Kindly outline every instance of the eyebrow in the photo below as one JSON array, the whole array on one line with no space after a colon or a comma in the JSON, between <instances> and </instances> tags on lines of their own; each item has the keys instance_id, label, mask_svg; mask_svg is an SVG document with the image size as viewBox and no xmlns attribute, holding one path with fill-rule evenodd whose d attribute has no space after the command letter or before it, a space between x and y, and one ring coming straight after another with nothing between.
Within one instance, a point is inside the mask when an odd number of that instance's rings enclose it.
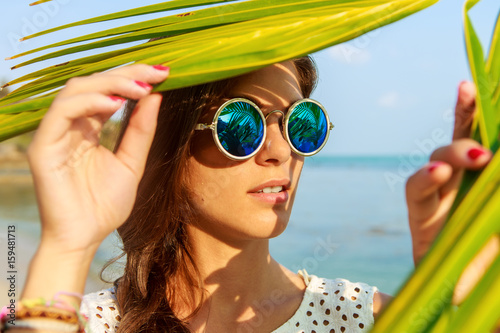
<instances>
[{"instance_id":1,"label":"eyebrow","mask_svg":"<svg viewBox=\"0 0 500 333\"><path fill-rule=\"evenodd\" d=\"M228 97L229 99L238 98L244 98L249 100L254 103L262 110L265 107L258 101L254 100L254 97L250 95L243 93L244 94L236 95L229 95Z\"/></svg>"},{"instance_id":2,"label":"eyebrow","mask_svg":"<svg viewBox=\"0 0 500 333\"><path fill-rule=\"evenodd\" d=\"M227 99L240 98L244 98L249 100L256 104L262 111L264 108L264 106L259 102L255 100L254 100L253 96L249 95L245 93L243 93L239 95L228 95ZM299 98L301 99L294 100L290 103L289 104L284 111L285 115L287 113L292 105L298 101L301 100L306 99L304 98Z\"/></svg>"}]
</instances>

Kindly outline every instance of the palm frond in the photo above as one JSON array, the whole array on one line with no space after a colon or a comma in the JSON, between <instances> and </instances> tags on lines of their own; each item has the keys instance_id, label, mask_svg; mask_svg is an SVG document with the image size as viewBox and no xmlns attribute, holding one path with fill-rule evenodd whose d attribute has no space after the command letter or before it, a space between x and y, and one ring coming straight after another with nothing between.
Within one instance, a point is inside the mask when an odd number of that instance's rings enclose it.
<instances>
[{"instance_id":1,"label":"palm frond","mask_svg":"<svg viewBox=\"0 0 500 333\"><path fill-rule=\"evenodd\" d=\"M471 72L478 92L476 117L472 136L495 152L493 159L482 172L467 172L452 210L445 226L432 248L400 291L398 295L384 312L375 325L372 332L394 333L399 332L491 332L500 318L500 312L497 300L485 303L485 293L499 287L499 257L488 269L482 281L478 284L457 311L451 304L452 295L460 276L471 261L491 238L500 235L500 177L499 126L500 108L498 103L494 105L494 97L498 88L500 75L499 60L500 16L497 21L488 60L484 60L484 53L467 12L480 0L467 0L464 7L465 38Z\"/></svg>"},{"instance_id":2,"label":"palm frond","mask_svg":"<svg viewBox=\"0 0 500 333\"><path fill-rule=\"evenodd\" d=\"M25 37L32 38L71 27L153 13L166 12L176 9L188 9L185 13L171 15L158 19L123 26L55 43L11 57L15 58L63 46L67 48L36 57L13 67L17 68L41 61L108 46L118 46L131 42L143 42L138 45L125 45L120 49L75 59L40 70L11 81L7 85L26 83L0 100L0 112L5 115L0 124L0 141L37 126L38 118L14 131L6 129L4 121L19 113L40 112L39 102L40 94L48 94L44 99L44 107L55 96L53 92L62 87L71 77L88 75L133 62L152 64L162 64L172 67L169 79L155 87L155 91L174 89L222 79L241 74L278 62L299 57L357 37L367 32L398 20L434 4L437 0L254 0L240 2L197 0L173 0L154 5L142 7L69 24ZM218 5L207 8L195 10L198 5ZM23 110L11 105L23 101ZM153 37L166 37L152 42L146 42Z\"/></svg>"},{"instance_id":3,"label":"palm frond","mask_svg":"<svg viewBox=\"0 0 500 333\"><path fill-rule=\"evenodd\" d=\"M492 102L496 111L500 109L500 57L497 55L500 54L500 24L497 24L494 31L490 48L489 56L486 65L486 71L489 75L493 90L492 98ZM500 114L497 114L497 124L500 124ZM497 22L500 22L500 12L498 17Z\"/></svg>"}]
</instances>

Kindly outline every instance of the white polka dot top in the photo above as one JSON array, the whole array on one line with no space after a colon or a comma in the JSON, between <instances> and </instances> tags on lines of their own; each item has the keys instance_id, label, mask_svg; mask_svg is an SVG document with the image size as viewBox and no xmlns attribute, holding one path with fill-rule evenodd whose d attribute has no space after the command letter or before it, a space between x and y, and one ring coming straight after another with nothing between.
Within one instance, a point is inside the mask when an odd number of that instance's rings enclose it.
<instances>
[{"instance_id":1,"label":"white polka dot top","mask_svg":"<svg viewBox=\"0 0 500 333\"><path fill-rule=\"evenodd\" d=\"M297 311L288 321L272 333L348 333L369 332L370 329L374 322L373 311L373 295L378 289L363 283L353 283L347 280L339 278L333 280L322 278L313 275L309 276L304 270L298 273L303 277L307 287L302 301Z\"/></svg>"},{"instance_id":2,"label":"white polka dot top","mask_svg":"<svg viewBox=\"0 0 500 333\"><path fill-rule=\"evenodd\" d=\"M101 333L105 332L107 333L116 332L121 318L118 310L117 301L115 294L115 288L114 287L85 295L83 298L80 310L81 314L85 316L88 320L85 332L88 333Z\"/></svg>"},{"instance_id":3,"label":"white polka dot top","mask_svg":"<svg viewBox=\"0 0 500 333\"><path fill-rule=\"evenodd\" d=\"M373 313L373 295L378 289L363 283L353 283L347 280L338 278L333 280L318 277L313 275L309 276L305 271L299 271L299 275L303 277L307 287L302 302L293 316L285 323L271 333L355 333L368 332L374 322ZM114 287L97 292L85 295L82 304L81 313L88 317L88 326L87 333L109 333L116 332L121 319L116 302Z\"/></svg>"}]
</instances>

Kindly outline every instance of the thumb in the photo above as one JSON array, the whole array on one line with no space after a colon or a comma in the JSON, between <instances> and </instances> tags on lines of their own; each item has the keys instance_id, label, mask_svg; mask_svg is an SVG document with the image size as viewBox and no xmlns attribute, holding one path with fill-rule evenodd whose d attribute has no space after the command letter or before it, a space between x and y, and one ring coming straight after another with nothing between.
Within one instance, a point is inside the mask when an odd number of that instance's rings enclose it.
<instances>
[{"instance_id":1,"label":"thumb","mask_svg":"<svg viewBox=\"0 0 500 333\"><path fill-rule=\"evenodd\" d=\"M142 177L150 147L154 138L158 114L162 98L162 94L154 93L139 100L132 114L121 142L116 152L116 157L134 173L139 180Z\"/></svg>"}]
</instances>

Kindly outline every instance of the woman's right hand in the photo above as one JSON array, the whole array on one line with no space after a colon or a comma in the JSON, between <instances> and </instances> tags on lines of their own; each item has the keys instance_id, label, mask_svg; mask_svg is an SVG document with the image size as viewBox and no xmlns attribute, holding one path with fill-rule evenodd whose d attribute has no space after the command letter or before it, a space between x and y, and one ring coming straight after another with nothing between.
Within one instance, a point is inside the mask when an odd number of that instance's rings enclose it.
<instances>
[{"instance_id":1,"label":"woman's right hand","mask_svg":"<svg viewBox=\"0 0 500 333\"><path fill-rule=\"evenodd\" d=\"M155 132L157 116L161 99L161 94L151 94L151 84L159 83L167 78L169 71L167 67L136 64L85 77L70 79L55 99L40 125L28 152L29 161L33 176L38 202L42 227L42 244L50 244L67 253L72 251L79 252L97 248L104 238L123 223L129 215L134 204L138 185L143 173L147 156ZM103 125L121 106L125 100L120 97L139 100L131 118L118 150L114 153L99 145L99 136Z\"/></svg>"}]
</instances>

